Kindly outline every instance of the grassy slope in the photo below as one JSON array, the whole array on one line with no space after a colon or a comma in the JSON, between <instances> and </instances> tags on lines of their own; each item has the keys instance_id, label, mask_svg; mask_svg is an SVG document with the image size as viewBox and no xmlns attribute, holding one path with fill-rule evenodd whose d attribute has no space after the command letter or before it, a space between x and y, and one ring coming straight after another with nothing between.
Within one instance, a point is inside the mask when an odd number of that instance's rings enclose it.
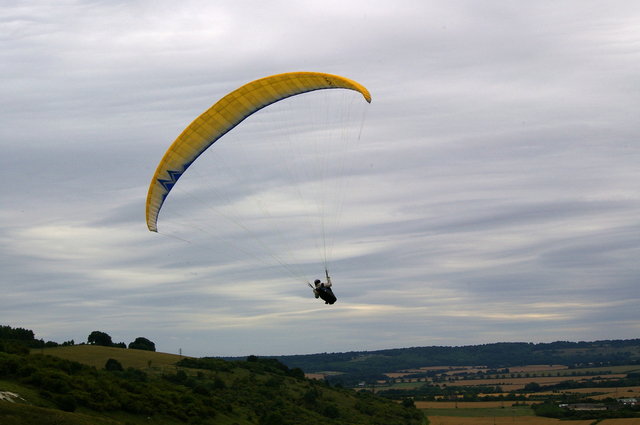
<instances>
[{"instance_id":1,"label":"grassy slope","mask_svg":"<svg viewBox=\"0 0 640 425\"><path fill-rule=\"evenodd\" d=\"M103 413L80 409L73 413L61 412L49 401L39 396L37 391L14 382L0 380L0 390L9 391L19 394L25 398L30 405L5 402L0 403L0 425L29 425L36 424L75 425L94 424L98 425L107 424L111 425L148 424L150 420L145 416L139 416L118 412ZM108 359L114 359L120 362L125 369L130 368L139 369L152 374L175 373L178 368L174 364L186 357L174 354L94 345L75 345L31 350L31 355L43 354L81 363L99 369L103 369ZM222 425L241 424L246 423L221 413L216 418L216 422ZM180 425L179 421L169 417L156 417L153 423L161 423L165 425ZM231 380L239 376L248 375L247 371L237 370L230 373L227 380Z\"/></svg>"},{"instance_id":2,"label":"grassy slope","mask_svg":"<svg viewBox=\"0 0 640 425\"><path fill-rule=\"evenodd\" d=\"M5 425L23 425L27 424L48 425L119 425L121 422L92 415L87 415L80 413L68 413L55 409L51 409L18 403L14 403L5 401L0 401L0 424Z\"/></svg>"},{"instance_id":3,"label":"grassy slope","mask_svg":"<svg viewBox=\"0 0 640 425\"><path fill-rule=\"evenodd\" d=\"M21 399L14 402L0 401L0 425L114 425L127 425L150 424L149 420L146 416L134 415L121 412L97 412L81 408L72 413L62 411L56 408L55 404L40 395L39 391L16 382L0 379L0 391L8 391L20 395ZM163 416L154 418L154 423L161 423L165 425L181 425L181 423L173 418ZM222 415L218 418L221 425L235 423L232 419Z\"/></svg>"},{"instance_id":4,"label":"grassy slope","mask_svg":"<svg viewBox=\"0 0 640 425\"><path fill-rule=\"evenodd\" d=\"M38 349L32 350L32 354L43 354L50 355L74 361L98 368L103 368L107 360L111 358L120 362L125 369L130 367L140 369L170 370L175 371L174 364L184 357L173 354L154 352L142 350L126 349L93 345L76 345L74 346L63 346L52 348Z\"/></svg>"}]
</instances>

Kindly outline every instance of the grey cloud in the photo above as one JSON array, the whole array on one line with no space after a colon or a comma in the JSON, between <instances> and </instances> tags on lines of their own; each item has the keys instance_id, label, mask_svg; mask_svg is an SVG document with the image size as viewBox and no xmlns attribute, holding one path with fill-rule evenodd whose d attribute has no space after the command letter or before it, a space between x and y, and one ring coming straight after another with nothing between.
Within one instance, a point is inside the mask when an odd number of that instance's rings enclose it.
<instances>
[{"instance_id":1,"label":"grey cloud","mask_svg":"<svg viewBox=\"0 0 640 425\"><path fill-rule=\"evenodd\" d=\"M0 200L2 258L0 321L32 328L43 338L81 341L95 328L107 331L118 341L146 335L162 350L198 355L284 354L372 349L419 345L637 337L638 182L640 153L637 142L638 5L623 2L506 4L502 2L429 4L409 1L390 4L358 2L336 8L315 1L236 4L80 1L58 5L7 3L0 18L6 37L0 38L0 146ZM246 157L244 168L224 179L207 168L216 158L203 157L165 204L159 235L147 232L143 216L146 188L160 156L185 126L223 94L254 78L292 70L317 70L345 75L364 83L374 95L352 163L341 226L335 229L335 253L330 265L339 301L331 310L314 302L307 287L272 256L289 248L285 259L309 277L323 274L323 262L309 259L316 243L291 204L267 221L247 200L282 193L287 186L276 152ZM233 206L252 228L250 233L217 213ZM322 322L334 338L328 342L309 336L307 324ZM248 126L242 137L257 138L264 135ZM223 186L210 201L210 181ZM252 168L252 181L241 174Z\"/></svg>"}]
</instances>

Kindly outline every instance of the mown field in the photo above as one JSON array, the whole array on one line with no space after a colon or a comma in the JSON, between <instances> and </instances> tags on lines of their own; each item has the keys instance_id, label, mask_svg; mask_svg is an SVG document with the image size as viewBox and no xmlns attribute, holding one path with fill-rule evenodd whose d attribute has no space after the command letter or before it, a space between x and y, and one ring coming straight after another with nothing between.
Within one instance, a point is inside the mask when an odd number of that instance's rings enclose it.
<instances>
[{"instance_id":1,"label":"mown field","mask_svg":"<svg viewBox=\"0 0 640 425\"><path fill-rule=\"evenodd\" d=\"M579 389L575 389L571 390L572 393L581 394L588 394L599 393L601 394L590 396L596 400L600 399L611 398L636 398L640 399L640 386L636 386L634 387L601 388L597 387ZM563 392L568 392L568 390Z\"/></svg>"},{"instance_id":2,"label":"mown field","mask_svg":"<svg viewBox=\"0 0 640 425\"><path fill-rule=\"evenodd\" d=\"M465 417L443 416L429 416L430 425L594 425L597 421L591 420L580 420L564 421L557 419L537 417L532 416L528 417L519 417L515 418L509 417ZM626 418L628 419L607 419L597 422L598 425L639 425L638 419Z\"/></svg>"},{"instance_id":3,"label":"mown field","mask_svg":"<svg viewBox=\"0 0 640 425\"><path fill-rule=\"evenodd\" d=\"M516 409L525 410L529 413L531 413L531 409L527 407L533 402L519 402L520 406L513 406L514 402L512 401L485 401L469 402L461 401L457 402L453 401L416 401L415 404L417 408L424 409L462 410L475 409Z\"/></svg>"},{"instance_id":4,"label":"mown field","mask_svg":"<svg viewBox=\"0 0 640 425\"><path fill-rule=\"evenodd\" d=\"M595 376L582 375L571 377L540 377L518 378L463 379L446 382L444 384L449 387L490 386L500 386L505 393L512 391L520 391L528 384L533 383L537 383L541 385L554 385L569 381L574 381L581 382L589 380L594 380L594 386L588 388L574 389L573 392L580 393L597 392L616 393L621 397L636 397L640 396L640 387L630 387L614 388L598 387L597 382L606 379L624 378L626 374L614 374L612 375L604 375L599 381ZM426 384L422 381L413 380L409 382L399 382L391 384L382 384L375 387L376 391L391 389L414 389ZM594 392L592 388L598 389ZM623 394L625 392L630 394Z\"/></svg>"},{"instance_id":5,"label":"mown field","mask_svg":"<svg viewBox=\"0 0 640 425\"><path fill-rule=\"evenodd\" d=\"M444 416L467 417L511 417L534 416L532 409L528 406L511 406L510 404L503 406L498 403L491 402L459 403L458 408L451 405L444 405L440 406L437 402L430 404L426 408L424 403L430 402L416 402L416 406L424 411L430 416Z\"/></svg>"},{"instance_id":6,"label":"mown field","mask_svg":"<svg viewBox=\"0 0 640 425\"><path fill-rule=\"evenodd\" d=\"M499 386L506 392L522 390L526 385L534 382L543 386L559 384L568 380L575 381L597 380L597 377L586 375L578 375L576 376L558 376L552 377L546 376L540 377L508 378L473 379L461 379L448 383L449 386L482 386L486 385L495 386ZM607 375L602 375L602 379L618 379L626 377L626 374L611 374Z\"/></svg>"},{"instance_id":7,"label":"mown field","mask_svg":"<svg viewBox=\"0 0 640 425\"><path fill-rule=\"evenodd\" d=\"M512 406L506 402L416 402L416 406L423 411L430 421L430 425L549 425L594 425L597 421L597 425L640 425L640 419L634 418L606 419L599 421L593 419L583 420L573 420L569 421L535 416L532 410L526 406Z\"/></svg>"},{"instance_id":8,"label":"mown field","mask_svg":"<svg viewBox=\"0 0 640 425\"><path fill-rule=\"evenodd\" d=\"M74 346L62 346L51 348L35 349L30 352L33 354L46 354L51 355L65 359L75 361L98 368L103 368L107 360L111 358L120 362L124 368L147 369L162 371L175 371L175 364L185 357L180 355L141 350L117 348L115 347L107 347L96 345L76 345Z\"/></svg>"}]
</instances>

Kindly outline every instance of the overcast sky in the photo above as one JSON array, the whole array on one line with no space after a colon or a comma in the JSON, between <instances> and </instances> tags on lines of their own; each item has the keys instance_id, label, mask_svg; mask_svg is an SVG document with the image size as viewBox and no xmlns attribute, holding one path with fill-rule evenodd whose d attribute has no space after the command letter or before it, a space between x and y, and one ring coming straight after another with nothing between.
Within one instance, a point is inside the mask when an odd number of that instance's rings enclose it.
<instances>
[{"instance_id":1,"label":"overcast sky","mask_svg":"<svg viewBox=\"0 0 640 425\"><path fill-rule=\"evenodd\" d=\"M141 335L154 341L159 351L198 356L302 354L435 345L462 345L508 341L539 342L639 338L640 330L640 3L635 1L103 1L8 1L0 9L0 324L31 329L43 340L83 342L94 329L109 333L115 342L130 342ZM288 187L281 151L266 149L273 126L267 107L261 123L220 142L220 151L177 185L159 218L160 234L148 232L144 219L145 198L153 170L169 145L188 123L222 96L253 79L287 71L319 71L347 76L366 86L374 98L370 105L354 97L364 127L337 178L346 179L329 265L338 302L328 307L314 299L306 283L289 274L289 265L303 271L306 280L323 275L323 261L304 250L319 242L292 218L298 208L276 189ZM233 202L238 215L255 214L236 226L188 201L190 183L195 194L218 209ZM224 149L262 141L240 166ZM262 210L249 206L259 196L276 224L264 227ZM270 260L271 255L295 251L302 259ZM211 198L198 186L198 174L210 183ZM231 159L232 166L217 168L219 158Z\"/></svg>"}]
</instances>

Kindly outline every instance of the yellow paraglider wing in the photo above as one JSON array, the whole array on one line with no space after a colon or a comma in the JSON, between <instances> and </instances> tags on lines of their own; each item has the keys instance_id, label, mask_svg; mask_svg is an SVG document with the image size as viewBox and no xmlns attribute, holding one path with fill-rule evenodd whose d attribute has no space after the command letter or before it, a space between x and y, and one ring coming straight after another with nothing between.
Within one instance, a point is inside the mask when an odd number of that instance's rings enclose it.
<instances>
[{"instance_id":1,"label":"yellow paraglider wing","mask_svg":"<svg viewBox=\"0 0 640 425\"><path fill-rule=\"evenodd\" d=\"M185 170L209 147L246 118L257 111L273 103L292 96L315 90L338 88L354 90L360 92L367 102L371 102L371 97L367 89L355 81L335 75L311 72L293 72L266 77L249 83L226 95L193 121L177 138L168 149L158 165L150 185L146 202L146 219L149 230L157 233L157 221L159 212L168 194Z\"/></svg>"}]
</instances>

